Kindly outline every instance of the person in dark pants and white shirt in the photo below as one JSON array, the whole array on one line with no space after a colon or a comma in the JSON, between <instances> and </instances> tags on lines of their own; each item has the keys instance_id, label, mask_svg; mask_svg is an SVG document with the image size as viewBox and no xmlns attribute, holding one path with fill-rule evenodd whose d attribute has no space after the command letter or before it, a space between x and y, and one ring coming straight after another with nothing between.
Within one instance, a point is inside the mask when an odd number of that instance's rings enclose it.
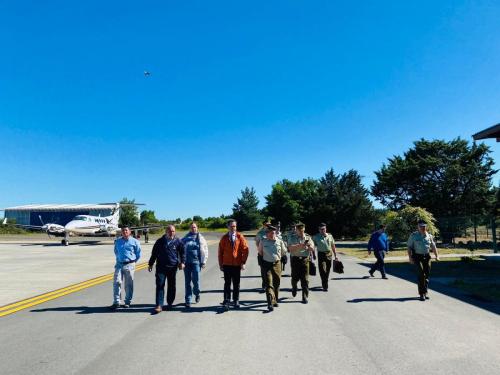
<instances>
[{"instance_id":1,"label":"person in dark pants and white shirt","mask_svg":"<svg viewBox=\"0 0 500 375\"><path fill-rule=\"evenodd\" d=\"M183 242L175 235L176 230L174 225L168 225L164 236L160 237L154 244L151 256L149 260L148 270L150 273L156 260L156 306L154 310L157 313L161 313L164 300L164 295L165 281L167 281L167 309L171 309L176 296L176 277L177 269L183 270L185 266L185 254Z\"/></svg>"},{"instance_id":2,"label":"person in dark pants and white shirt","mask_svg":"<svg viewBox=\"0 0 500 375\"><path fill-rule=\"evenodd\" d=\"M389 249L389 241L386 233L385 232L385 225L380 225L378 230L373 233L372 234L368 243L368 254L369 256L373 250L377 262L373 264L369 271L370 276L374 278L374 272L377 270L381 271L382 279L387 279L385 269L384 258Z\"/></svg>"},{"instance_id":3,"label":"person in dark pants and white shirt","mask_svg":"<svg viewBox=\"0 0 500 375\"><path fill-rule=\"evenodd\" d=\"M233 303L235 308L240 308L239 298L241 271L245 269L245 264L248 258L249 252L248 244L245 238L241 233L237 232L237 222L234 220L229 220L228 225L228 232L220 239L218 250L218 260L220 269L224 274L224 299L222 304L228 311L231 298L231 283L232 287Z\"/></svg>"},{"instance_id":4,"label":"person in dark pants and white shirt","mask_svg":"<svg viewBox=\"0 0 500 375\"><path fill-rule=\"evenodd\" d=\"M133 297L134 275L136 262L140 259L141 253L141 247L139 241L132 237L131 234L130 228L126 226L121 229L122 236L115 241L114 247L114 251L116 259L115 270L113 280L113 303L110 308L114 310L120 306L121 290L122 284L124 284L125 290L124 304L123 308L129 308Z\"/></svg>"}]
</instances>

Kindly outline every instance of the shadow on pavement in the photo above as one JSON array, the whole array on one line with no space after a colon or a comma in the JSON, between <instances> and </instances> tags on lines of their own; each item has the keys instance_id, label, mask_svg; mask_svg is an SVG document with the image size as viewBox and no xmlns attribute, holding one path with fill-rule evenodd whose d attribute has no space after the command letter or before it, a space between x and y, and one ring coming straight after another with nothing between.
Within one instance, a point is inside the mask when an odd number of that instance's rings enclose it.
<instances>
[{"instance_id":1,"label":"shadow on pavement","mask_svg":"<svg viewBox=\"0 0 500 375\"><path fill-rule=\"evenodd\" d=\"M334 277L329 280L363 280L370 279L370 276L363 276L361 277Z\"/></svg>"},{"instance_id":2,"label":"shadow on pavement","mask_svg":"<svg viewBox=\"0 0 500 375\"><path fill-rule=\"evenodd\" d=\"M402 302L413 301L417 301L420 299L417 297L402 297L400 298L360 298L349 300L346 301L349 303L370 302Z\"/></svg>"},{"instance_id":3,"label":"shadow on pavement","mask_svg":"<svg viewBox=\"0 0 500 375\"><path fill-rule=\"evenodd\" d=\"M151 313L152 309L154 308L154 304L132 304L129 308L125 308L121 307L115 310L111 310L109 306L76 306L56 307L52 308L36 309L30 310L30 312L69 312L73 311L77 314L86 314L107 313L111 314L122 313Z\"/></svg>"},{"instance_id":4,"label":"shadow on pavement","mask_svg":"<svg viewBox=\"0 0 500 375\"><path fill-rule=\"evenodd\" d=\"M497 314L500 314L500 303L488 301L483 298L471 294L443 283L433 280L433 272L431 267L430 278L429 289L446 295L453 298ZM417 294L417 274L414 266L410 264L403 265L399 263L397 264L386 263L386 273L389 275L395 276L411 282L415 284L415 294ZM371 263L358 262L358 264L367 267L371 267ZM432 267L436 267L439 266L433 263Z\"/></svg>"}]
</instances>

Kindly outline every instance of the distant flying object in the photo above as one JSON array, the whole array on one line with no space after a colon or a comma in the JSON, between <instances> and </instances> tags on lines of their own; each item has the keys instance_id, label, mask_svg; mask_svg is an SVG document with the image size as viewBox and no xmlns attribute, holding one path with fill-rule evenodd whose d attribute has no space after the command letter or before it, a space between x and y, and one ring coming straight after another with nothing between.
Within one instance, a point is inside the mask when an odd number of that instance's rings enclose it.
<instances>
[{"instance_id":1,"label":"distant flying object","mask_svg":"<svg viewBox=\"0 0 500 375\"><path fill-rule=\"evenodd\" d=\"M144 76L147 77L151 75L152 74L148 71L144 71Z\"/></svg>"}]
</instances>

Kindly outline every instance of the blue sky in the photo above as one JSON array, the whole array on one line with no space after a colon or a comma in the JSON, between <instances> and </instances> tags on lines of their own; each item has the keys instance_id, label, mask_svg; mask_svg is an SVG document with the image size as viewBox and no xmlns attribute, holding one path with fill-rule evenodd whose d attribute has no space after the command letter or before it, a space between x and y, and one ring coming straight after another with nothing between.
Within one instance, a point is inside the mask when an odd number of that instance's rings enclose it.
<instances>
[{"instance_id":1,"label":"blue sky","mask_svg":"<svg viewBox=\"0 0 500 375\"><path fill-rule=\"evenodd\" d=\"M245 186L253 186L263 202L273 183L283 178L321 177L331 166L338 174L353 168L362 173L366 187L387 157L404 152L419 138L437 139L470 138L473 133L500 122L500 3L496 1L283 1L222 2L214 1L103 2L31 1L0 2L0 40L3 52L0 61L0 207L32 203L73 203L106 202L128 197L147 204L161 218L226 215ZM492 155L498 161L500 148L491 140Z\"/></svg>"}]
</instances>

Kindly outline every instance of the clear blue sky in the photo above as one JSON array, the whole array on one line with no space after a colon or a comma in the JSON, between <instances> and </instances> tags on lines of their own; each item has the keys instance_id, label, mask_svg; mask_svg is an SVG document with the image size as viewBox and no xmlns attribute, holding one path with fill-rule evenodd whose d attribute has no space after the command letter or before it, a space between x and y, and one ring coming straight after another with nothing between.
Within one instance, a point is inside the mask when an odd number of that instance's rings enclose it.
<instances>
[{"instance_id":1,"label":"clear blue sky","mask_svg":"<svg viewBox=\"0 0 500 375\"><path fill-rule=\"evenodd\" d=\"M128 197L147 204L162 218L227 214L244 186L254 186L262 202L276 180L322 176L329 167L340 173L353 168L361 173L368 188L375 172L389 156L403 153L419 137L449 140L459 136L470 140L473 133L500 122L500 3L496 1L283 1L141 1L83 1L13 1L0 3L0 37L2 53L0 60L0 207L32 203L73 203L106 202ZM494 158L499 161L500 148L490 140Z\"/></svg>"}]
</instances>

